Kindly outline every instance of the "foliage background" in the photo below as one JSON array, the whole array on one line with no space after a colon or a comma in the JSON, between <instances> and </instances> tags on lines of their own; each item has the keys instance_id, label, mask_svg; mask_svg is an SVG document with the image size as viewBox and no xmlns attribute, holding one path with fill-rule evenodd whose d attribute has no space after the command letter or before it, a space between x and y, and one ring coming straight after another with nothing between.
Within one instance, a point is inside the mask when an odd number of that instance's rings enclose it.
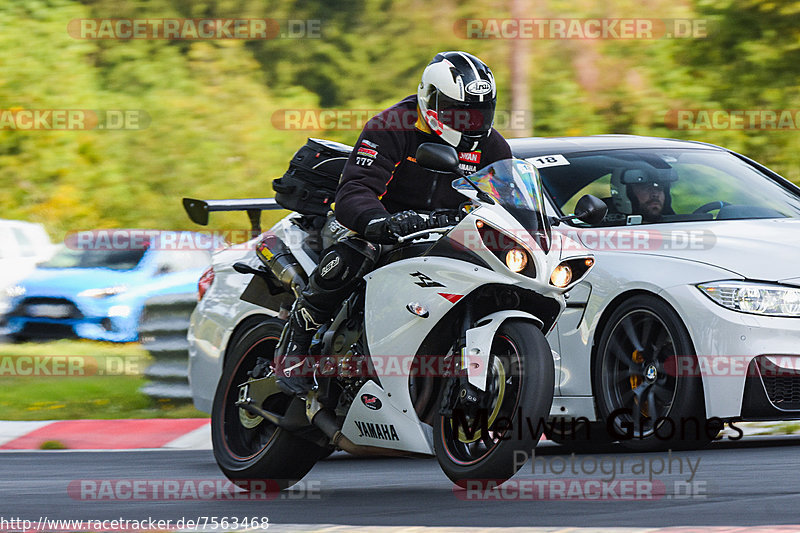
<instances>
[{"instance_id":1,"label":"foliage background","mask_svg":"<svg viewBox=\"0 0 800 533\"><path fill-rule=\"evenodd\" d=\"M350 108L376 110L414 92L421 71L437 50L464 49L481 57L493 68L501 89L498 108L509 109L511 40L462 40L453 30L459 18L508 17L508 8L498 1L288 0L0 0L0 108L141 109L151 115L150 127L136 131L0 131L0 216L43 222L56 240L68 231L100 227L192 228L179 203L182 196L212 198L272 196L270 181L284 172L292 153L311 135L353 143L359 131L291 131L274 129L270 119L277 109ZM800 181L797 131L686 131L670 129L664 118L671 109L800 109L800 2L757 0L617 0L608 3L583 0L518 0L529 18L674 18L707 20L710 35L703 39L608 40L532 40L517 44L526 47L529 89L526 108L534 113L533 134L543 136L625 133L694 139L721 144L757 159L792 180ZM76 40L66 32L70 19L100 18L233 17L321 20L322 38L243 41ZM246 228L242 214L226 214L211 220L216 228Z\"/></svg>"}]
</instances>

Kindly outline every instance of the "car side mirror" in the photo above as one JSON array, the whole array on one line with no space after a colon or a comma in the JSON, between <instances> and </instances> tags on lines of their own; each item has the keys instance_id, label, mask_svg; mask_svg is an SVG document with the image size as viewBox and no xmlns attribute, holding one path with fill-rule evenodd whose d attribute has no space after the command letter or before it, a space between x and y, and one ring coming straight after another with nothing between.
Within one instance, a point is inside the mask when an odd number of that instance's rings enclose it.
<instances>
[{"instance_id":1,"label":"car side mirror","mask_svg":"<svg viewBox=\"0 0 800 533\"><path fill-rule=\"evenodd\" d=\"M423 143L418 148L415 157L418 164L423 167L431 170L443 172L457 172L459 167L458 155L455 149L450 146L434 143Z\"/></svg>"}]
</instances>

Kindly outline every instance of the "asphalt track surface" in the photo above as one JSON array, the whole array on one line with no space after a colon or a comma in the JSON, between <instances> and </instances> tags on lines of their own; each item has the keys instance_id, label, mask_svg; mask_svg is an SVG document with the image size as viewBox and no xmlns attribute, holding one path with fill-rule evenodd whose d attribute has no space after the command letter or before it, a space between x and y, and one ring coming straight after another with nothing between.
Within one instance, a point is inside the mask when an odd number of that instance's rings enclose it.
<instances>
[{"instance_id":1,"label":"asphalt track surface","mask_svg":"<svg viewBox=\"0 0 800 533\"><path fill-rule=\"evenodd\" d=\"M0 456L0 517L98 520L119 518L138 519L145 517L176 520L195 516L239 517L267 516L274 529L281 524L338 524L384 526L457 526L480 527L503 526L631 526L635 527L763 525L800 524L800 437L750 437L741 441L717 443L702 451L673 452L672 459L692 462L697 468L693 482L702 482L703 497L675 496L676 483L689 479L689 467L680 474L674 461L674 472L654 476L666 486L666 496L650 501L591 501L583 500L465 501L456 496L452 485L441 472L435 460L396 458L356 458L339 453L317 464L304 480L311 490L306 494L282 494L272 501L191 500L167 501L89 501L69 495L68 488L75 480L162 479L223 479L210 451L40 452L4 452ZM532 476L530 461L513 480L540 479L607 479L606 474L586 475L591 463L588 459L578 476L541 473L541 469L558 467L571 458L560 446L537 447L540 472ZM619 447L592 454L609 471L613 460L618 479L647 479L647 475L633 475L631 464L653 461L655 470L658 459L667 455L632 453ZM576 466L586 455L577 454Z\"/></svg>"}]
</instances>

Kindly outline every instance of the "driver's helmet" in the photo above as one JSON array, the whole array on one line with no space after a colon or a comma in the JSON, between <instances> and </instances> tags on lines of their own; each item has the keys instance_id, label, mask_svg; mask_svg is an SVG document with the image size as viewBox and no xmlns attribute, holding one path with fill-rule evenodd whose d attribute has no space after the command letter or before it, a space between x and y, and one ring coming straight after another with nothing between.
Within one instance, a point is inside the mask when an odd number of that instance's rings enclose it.
<instances>
[{"instance_id":1,"label":"driver's helmet","mask_svg":"<svg viewBox=\"0 0 800 533\"><path fill-rule=\"evenodd\" d=\"M459 151L474 151L479 143L489 136L493 125L496 102L496 84L492 73L488 66L475 56L461 51L439 52L424 70L417 92L420 117L431 128L432 132Z\"/></svg>"},{"instance_id":2,"label":"driver's helmet","mask_svg":"<svg viewBox=\"0 0 800 533\"><path fill-rule=\"evenodd\" d=\"M652 183L656 186L664 188L665 198L662 214L672 214L670 188L672 183L678 180L678 176L676 170L672 168L668 169L616 168L612 171L610 186L611 192L611 203L616 211L623 214L632 214L640 212L638 201L630 185L641 183Z\"/></svg>"}]
</instances>

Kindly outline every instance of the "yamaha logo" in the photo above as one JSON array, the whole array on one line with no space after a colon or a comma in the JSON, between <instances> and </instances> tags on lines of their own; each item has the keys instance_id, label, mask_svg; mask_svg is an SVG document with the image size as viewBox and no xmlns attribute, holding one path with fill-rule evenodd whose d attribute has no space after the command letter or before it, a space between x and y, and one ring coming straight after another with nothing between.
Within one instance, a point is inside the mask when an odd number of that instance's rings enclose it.
<instances>
[{"instance_id":1,"label":"yamaha logo","mask_svg":"<svg viewBox=\"0 0 800 533\"><path fill-rule=\"evenodd\" d=\"M492 86L490 82L483 80L474 80L466 85L465 90L468 93L474 95L483 95L492 92Z\"/></svg>"}]
</instances>

